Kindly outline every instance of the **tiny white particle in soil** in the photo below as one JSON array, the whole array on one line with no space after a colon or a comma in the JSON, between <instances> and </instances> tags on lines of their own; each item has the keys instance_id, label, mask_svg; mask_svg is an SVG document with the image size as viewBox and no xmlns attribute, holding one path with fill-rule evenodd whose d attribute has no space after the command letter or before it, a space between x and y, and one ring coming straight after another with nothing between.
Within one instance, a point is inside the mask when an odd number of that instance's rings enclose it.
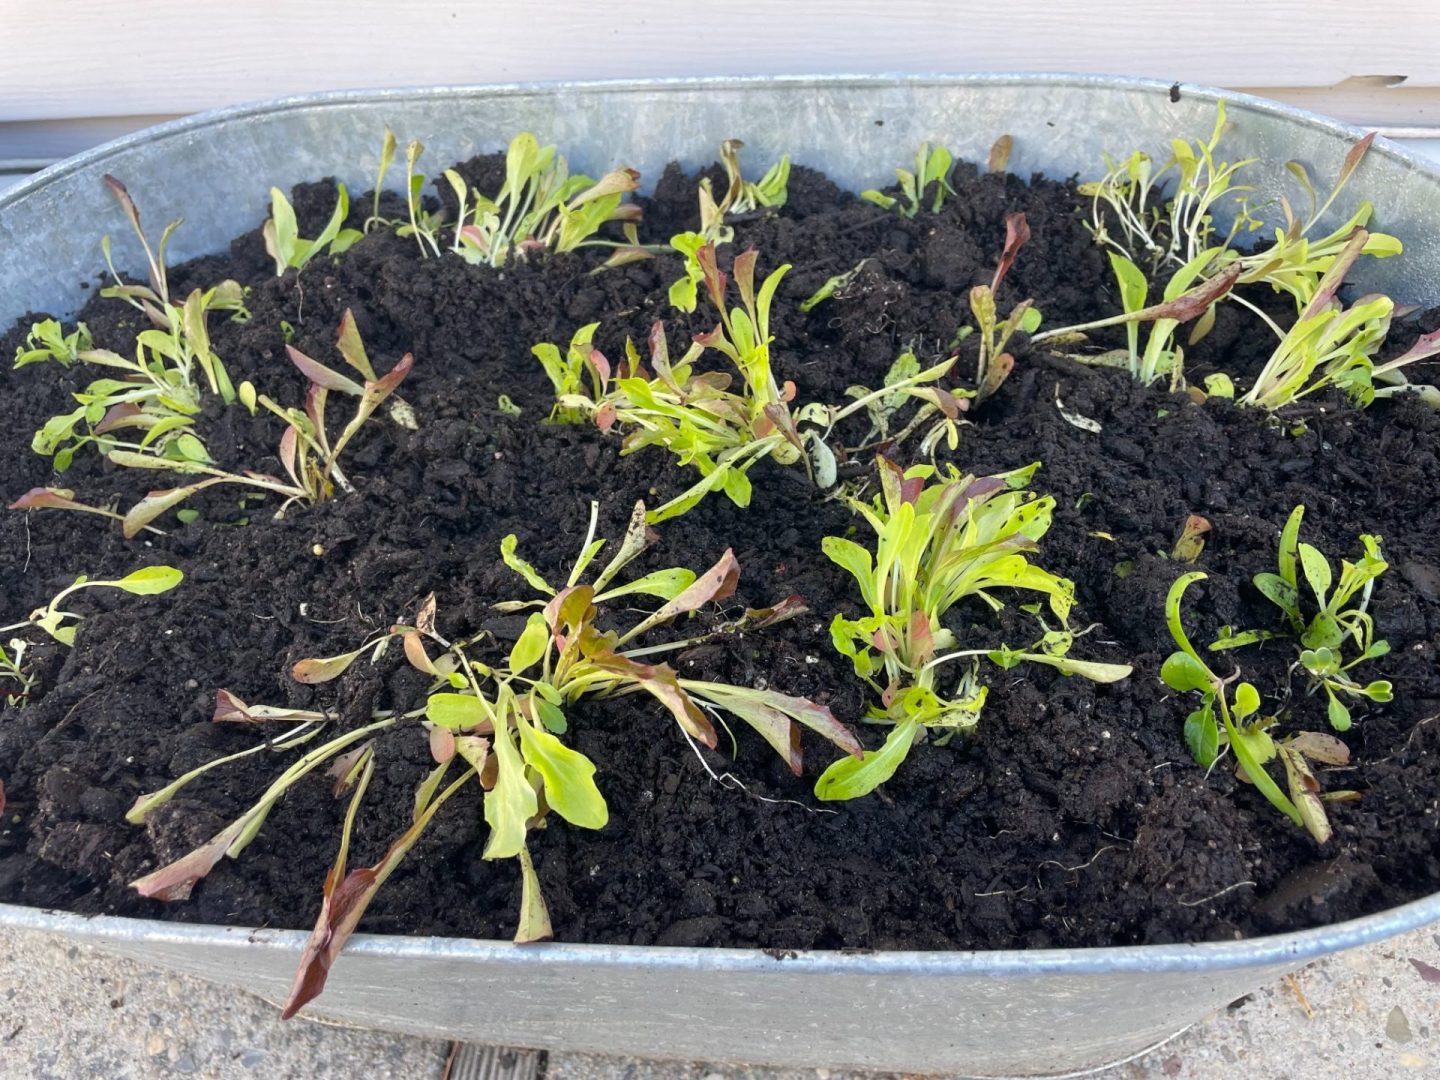
<instances>
[{"instance_id":1,"label":"tiny white particle in soil","mask_svg":"<svg viewBox=\"0 0 1440 1080\"><path fill-rule=\"evenodd\" d=\"M812 665L820 663L818 657L814 656L807 655L805 658L805 662Z\"/></svg>"},{"instance_id":2,"label":"tiny white particle in soil","mask_svg":"<svg viewBox=\"0 0 1440 1080\"><path fill-rule=\"evenodd\" d=\"M1102 730L1101 735L1101 739L1107 739L1111 738L1111 733L1107 730Z\"/></svg>"}]
</instances>

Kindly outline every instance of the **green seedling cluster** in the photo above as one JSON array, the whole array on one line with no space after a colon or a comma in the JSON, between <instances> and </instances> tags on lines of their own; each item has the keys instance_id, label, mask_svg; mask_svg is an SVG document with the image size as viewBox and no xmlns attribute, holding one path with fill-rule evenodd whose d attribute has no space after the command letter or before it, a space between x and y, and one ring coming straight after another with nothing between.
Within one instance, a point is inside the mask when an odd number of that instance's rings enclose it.
<instances>
[{"instance_id":1,"label":"green seedling cluster","mask_svg":"<svg viewBox=\"0 0 1440 1080\"><path fill-rule=\"evenodd\" d=\"M924 208L929 195L929 212L939 213L947 196L956 194L949 180L955 160L952 154L944 145L933 145L923 142L917 151L913 171L902 168L895 169L899 194L893 196L876 189L861 191L861 198L887 209L894 209L904 217L914 219Z\"/></svg>"},{"instance_id":2,"label":"green seedling cluster","mask_svg":"<svg viewBox=\"0 0 1440 1080\"><path fill-rule=\"evenodd\" d=\"M275 260L277 276L282 276L287 269L301 270L317 255L324 252L333 257L342 254L363 237L363 231L343 227L350 210L349 194L343 182L338 187L337 204L326 225L313 241L300 238L297 220L293 207L280 189L271 187L271 216L261 229L267 253Z\"/></svg>"},{"instance_id":3,"label":"green seedling cluster","mask_svg":"<svg viewBox=\"0 0 1440 1080\"><path fill-rule=\"evenodd\" d=\"M337 858L325 878L321 909L283 1013L289 1016L322 991L327 972L375 894L449 798L466 790L480 796L489 833L483 858L518 860L523 890L515 940L534 941L551 936L549 916L528 849L526 835L553 814L579 829L604 827L610 811L596 779L597 764L563 741L571 726L566 711L580 699L648 695L667 711L693 745L717 746L712 714L727 713L749 726L772 746L796 775L801 771L800 727L808 728L853 755L860 745L823 705L775 691L686 678L650 657L691 644L692 640L641 647L642 636L732 594L741 571L731 551L701 575L680 567L658 570L619 584L616 578L656 540L639 503L613 558L594 571L606 541L594 538L598 507L592 504L589 532L563 586L554 586L519 555L513 534L500 545L502 558L539 596L496 605L504 612L530 611L523 629L505 653L485 634L462 641L447 641L436 629L434 596L423 603L412 624L397 626L346 655L302 661L291 672L296 680L311 685L332 681L365 656L376 657L398 640L408 663L433 681L424 706L407 712L376 711L368 722L331 738L290 765L251 808L198 849L133 883L142 896L181 900L224 856L237 857L255 837L274 803L304 776L329 763L336 797L349 796ZM371 868L349 870L348 853L356 814L374 770L378 734L403 724L425 732L436 766L417 790L412 824ZM312 742L335 718L328 712L252 706L223 690L217 699L217 721L295 724L286 734L209 763L136 801L128 816L136 823L215 767L268 750L287 750ZM661 603L627 630L601 629L617 600L628 606L644 595ZM803 603L794 597L773 609L747 613L746 626L762 626L804 611Z\"/></svg>"},{"instance_id":4,"label":"green seedling cluster","mask_svg":"<svg viewBox=\"0 0 1440 1080\"><path fill-rule=\"evenodd\" d=\"M139 569L119 579L91 579L81 574L73 583L54 595L47 604L34 610L26 620L0 628L0 634L14 634L36 629L67 648L74 645L82 615L65 609L61 603L85 589L112 588L136 596L156 595L174 589L183 579L183 573L173 567L157 565ZM13 636L0 645L0 683L4 688L0 695L6 705L21 705L30 697L36 678L27 670L26 655L34 647L22 637Z\"/></svg>"},{"instance_id":5,"label":"green seedling cluster","mask_svg":"<svg viewBox=\"0 0 1440 1080\"><path fill-rule=\"evenodd\" d=\"M702 178L698 186L700 228L698 232L682 232L670 238L670 248L681 255L684 261L684 273L669 288L669 301L674 308L687 313L695 310L705 272L700 260L700 250L708 245L712 248L732 242L735 231L726 223L727 215L740 216L782 208L788 200L789 158L784 156L764 174L759 182L746 181L741 172L739 153L744 144L739 139L728 139L721 144L720 151L722 165L726 174L726 190L717 202L709 177Z\"/></svg>"},{"instance_id":6,"label":"green seedling cluster","mask_svg":"<svg viewBox=\"0 0 1440 1080\"><path fill-rule=\"evenodd\" d=\"M109 445L106 455L110 462L123 467L166 472L193 479L174 487L151 491L125 513L76 502L73 490L48 487L35 488L11 504L10 509L67 509L93 513L120 520L124 535L130 539L143 530L154 530L153 522L200 492L222 485L237 485L259 494L273 494L283 498L275 516L282 517L293 504L310 505L330 499L337 489L351 493L354 489L339 464L342 453L375 411L391 397L413 367L413 357L407 353L387 374L378 377L369 359L351 313L346 310L336 345L348 365L361 374L361 383L287 346L290 361L310 381L303 409L283 408L262 394L255 401L286 422L277 455L288 479L252 470L237 473L218 468L203 451L191 457L159 456L121 445ZM327 405L331 392L356 397L355 412L337 437L332 440L327 423ZM415 427L413 413L397 404L391 414L402 425Z\"/></svg>"},{"instance_id":7,"label":"green seedling cluster","mask_svg":"<svg viewBox=\"0 0 1440 1080\"><path fill-rule=\"evenodd\" d=\"M879 456L880 494L871 502L853 504L875 535L873 550L843 537L825 537L824 554L856 578L865 613L856 619L837 614L831 624L832 643L880 698L869 718L893 726L881 750L833 763L817 781L816 796L829 801L865 795L892 776L919 737L930 731L945 739L975 727L988 692L978 679L979 660L987 658L1007 669L1023 659L1101 682L1114 682L1131 674L1131 666L1076 660L1067 655L1073 636L1066 627L1074 599L1072 583L1043 569L1029 559L1051 523L1054 500L1026 490L1038 465L994 476L963 475L953 468L941 479L932 465L903 469ZM1011 589L1043 600L1062 629L1047 630L1035 650L965 648L943 621L950 610L971 596L995 611L1004 607L996 592ZM954 689L943 689L939 680L946 665L959 661L966 665Z\"/></svg>"},{"instance_id":8,"label":"green seedling cluster","mask_svg":"<svg viewBox=\"0 0 1440 1080\"><path fill-rule=\"evenodd\" d=\"M66 368L78 361L80 354L90 350L93 344L88 328L84 323L78 323L75 330L66 335L62 323L53 319L46 319L32 325L24 345L18 348L13 367L18 368L34 363L53 361Z\"/></svg>"},{"instance_id":9,"label":"green seedling cluster","mask_svg":"<svg viewBox=\"0 0 1440 1080\"><path fill-rule=\"evenodd\" d=\"M1277 741L1268 732L1276 717L1259 715L1262 697L1252 683L1241 681L1230 687L1239 675L1221 678L1207 665L1191 643L1183 625L1180 605L1189 586L1208 577L1202 572L1188 572L1175 580L1165 602L1166 623L1177 648L1164 662L1160 676L1167 686L1180 693L1198 693L1201 705L1185 718L1185 739L1197 763L1208 769L1214 766L1224 751L1234 752L1238 776L1261 792L1273 807L1297 825L1306 828L1318 843L1325 843L1332 834L1325 803L1359 797L1352 791L1323 793L1309 761L1340 766L1349 764L1349 749L1336 738L1316 732L1302 732ZM1266 771L1266 765L1278 759L1285 771L1289 797Z\"/></svg>"},{"instance_id":10,"label":"green seedling cluster","mask_svg":"<svg viewBox=\"0 0 1440 1080\"><path fill-rule=\"evenodd\" d=\"M1292 511L1280 536L1276 573L1260 573L1253 578L1255 587L1284 614L1289 631L1299 641L1298 665L1310 675L1311 690L1325 690L1328 717L1333 729L1347 731L1353 722L1346 699L1363 699L1380 704L1393 700L1393 683L1384 679L1359 683L1351 672L1360 664L1389 654L1388 642L1375 639L1374 620L1368 610L1375 581L1389 568L1379 552L1380 537L1363 534L1359 539L1364 552L1356 562L1342 560L1338 581L1328 560L1315 546L1298 541L1305 508L1301 504ZM1216 650L1236 648L1281 635L1267 630L1228 631L1209 648ZM1306 599L1301 579L1311 594Z\"/></svg>"},{"instance_id":11,"label":"green seedling cluster","mask_svg":"<svg viewBox=\"0 0 1440 1080\"><path fill-rule=\"evenodd\" d=\"M570 172L565 158L551 145L542 147L531 133L520 133L507 146L504 183L492 197L471 187L457 171L448 168L442 176L457 201L456 219L447 225L442 214L428 212L423 205L423 192L427 179L417 168L424 144L413 141L406 146L407 219L398 223L380 219L378 196L368 225L394 226L399 235L414 238L424 256L438 256L446 249L474 264L500 268L517 259L529 259L591 246L616 248L613 264L637 258L633 227L641 218L640 206L622 200L638 186L639 174L628 168L614 169L597 180ZM396 144L393 133L387 130L376 191L381 189L395 154ZM610 221L626 227L629 242L600 239L597 232ZM442 234L448 230L448 245Z\"/></svg>"},{"instance_id":12,"label":"green seedling cluster","mask_svg":"<svg viewBox=\"0 0 1440 1080\"><path fill-rule=\"evenodd\" d=\"M1254 159L1228 163L1219 158L1219 144L1228 127L1222 101L1209 140L1173 139L1171 157L1160 167L1138 150L1119 164L1107 157L1107 175L1079 189L1092 198L1091 231L1098 243L1108 249L1126 317L1055 330L1063 340L1083 340L1086 331L1125 322L1128 366L1137 379L1148 384L1167 374L1178 385L1183 372L1183 348L1177 343L1177 326L1193 320L1188 345L1203 339L1214 325L1217 303L1228 298L1251 310L1277 337L1276 351L1241 403L1276 410L1326 386L1345 390L1362 406L1375 399L1377 380L1384 384L1383 394L1408 392L1401 367L1440 352L1435 342L1424 340L1398 361L1378 366L1371 359L1386 335L1393 303L1386 297L1366 296L1347 309L1335 297L1346 275L1360 257L1388 258L1403 250L1396 237L1368 230L1374 207L1365 201L1344 222L1321 236L1317 228L1369 150L1374 135L1361 139L1346 155L1330 193L1322 201L1305 166L1292 161L1285 166L1309 198L1309 212L1298 213L1287 196L1278 200L1284 223L1273 227L1273 240L1243 251L1237 247L1240 237L1263 233L1268 228L1249 201L1254 187L1238 182ZM1244 288L1260 284L1292 297L1298 319L1285 331L1244 294ZM1187 306L1185 317L1157 317L1145 307L1150 278L1165 277L1164 302L1204 299L1203 307ZM1138 342L1140 320L1154 323L1143 351ZM1215 227L1218 219L1229 216L1230 224L1223 234ZM1109 363L1110 353L1089 359Z\"/></svg>"}]
</instances>

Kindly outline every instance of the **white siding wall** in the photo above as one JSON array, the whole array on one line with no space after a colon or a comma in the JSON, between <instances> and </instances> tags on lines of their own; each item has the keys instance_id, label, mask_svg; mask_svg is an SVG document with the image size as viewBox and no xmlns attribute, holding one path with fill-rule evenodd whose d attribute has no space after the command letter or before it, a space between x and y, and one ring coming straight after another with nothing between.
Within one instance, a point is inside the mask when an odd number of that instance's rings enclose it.
<instances>
[{"instance_id":1,"label":"white siding wall","mask_svg":"<svg viewBox=\"0 0 1440 1080\"><path fill-rule=\"evenodd\" d=\"M1419 141L1440 135L1440 0L1389 0L1375 7L1355 0L1218 0L1183 4L1165 0L475 0L358 2L354 0L0 0L0 170L58 158L164 117L238 102L321 89L578 78L839 72L1071 71L1133 74L1252 90Z\"/></svg>"}]
</instances>

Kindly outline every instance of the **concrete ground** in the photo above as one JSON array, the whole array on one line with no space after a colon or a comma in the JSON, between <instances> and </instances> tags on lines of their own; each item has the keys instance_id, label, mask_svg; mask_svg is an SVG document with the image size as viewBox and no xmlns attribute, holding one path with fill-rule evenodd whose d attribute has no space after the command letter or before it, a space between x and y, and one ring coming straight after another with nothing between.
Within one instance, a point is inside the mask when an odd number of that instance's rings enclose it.
<instances>
[{"instance_id":1,"label":"concrete ground","mask_svg":"<svg viewBox=\"0 0 1440 1080\"><path fill-rule=\"evenodd\" d=\"M447 1043L277 1019L273 1007L252 996L116 959L41 933L0 931L0 1080L59 1080L200 1077L218 1080L305 1077L416 1078L462 1080L525 1080L533 1076L554 1080L842 1080L827 1070L801 1072L570 1054L483 1055L471 1048L454 1060ZM1440 932L1423 930L1317 963L1228 1007L1162 1048L1138 1060L1093 1075L1101 1080L1216 1080L1241 1075L1263 1080L1379 1080L1440 1075Z\"/></svg>"}]
</instances>

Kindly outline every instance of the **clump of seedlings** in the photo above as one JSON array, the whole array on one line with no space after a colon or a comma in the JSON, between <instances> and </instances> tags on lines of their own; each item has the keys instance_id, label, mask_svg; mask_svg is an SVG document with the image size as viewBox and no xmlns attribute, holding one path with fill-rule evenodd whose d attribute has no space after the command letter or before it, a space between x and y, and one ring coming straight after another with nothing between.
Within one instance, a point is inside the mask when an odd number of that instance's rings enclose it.
<instances>
[{"instance_id":1,"label":"clump of seedlings","mask_svg":"<svg viewBox=\"0 0 1440 1080\"><path fill-rule=\"evenodd\" d=\"M899 167L895 171L899 193L893 196L876 189L863 190L859 197L887 209L894 209L904 217L914 219L924 207L928 194L930 213L939 213L947 196L956 194L949 180L954 164L953 154L943 145L932 145L927 142L921 144L917 151L913 171Z\"/></svg>"},{"instance_id":2,"label":"clump of seedlings","mask_svg":"<svg viewBox=\"0 0 1440 1080\"><path fill-rule=\"evenodd\" d=\"M717 268L713 245L704 245L699 253L707 291L721 319L712 331L698 336L677 364L671 365L663 325L657 321L648 339L653 378L642 372L638 352L628 344L625 364L612 382L612 365L590 343L594 325L579 330L563 360L554 344L540 344L533 351L544 367L556 392L555 420L592 419L603 432L617 426L626 431L623 454L652 445L665 446L685 466L696 468L701 477L692 487L649 513L652 524L686 512L711 491L723 490L737 506L747 506L752 492L748 472L755 463L768 457L791 465L803 458L804 446L788 404L796 393L793 383L777 384L771 361L770 309L778 283L790 267L782 266L767 276L757 291L754 278L757 255L752 249L736 257L732 271L742 305L732 308L727 305L728 276ZM722 354L741 376L741 388L731 391L732 377L724 372L698 372L694 363L708 348Z\"/></svg>"},{"instance_id":3,"label":"clump of seedlings","mask_svg":"<svg viewBox=\"0 0 1440 1080\"><path fill-rule=\"evenodd\" d=\"M833 763L816 782L815 795L824 800L850 799L867 794L892 776L917 741L930 733L941 743L976 726L988 692L979 679L980 659L987 658L1006 669L1026 660L1105 684L1129 676L1132 666L1072 659L1067 655L1076 635L1067 628L1074 601L1073 584L1029 561L1038 541L1050 527L1055 500L1026 490L1039 464L986 478L962 474L952 466L943 477L933 465L917 465L905 470L878 455L881 492L871 502L851 501L875 534L874 551L846 538L825 537L824 554L856 578L866 614L853 619L837 613L831 624L832 643L880 698L868 719L893 726L880 750ZM970 596L998 611L1004 606L996 590L1016 590L1044 600L1058 624L1028 650L964 648L943 620L950 610ZM952 690L940 687L942 668L957 661L965 665Z\"/></svg>"},{"instance_id":4,"label":"clump of seedlings","mask_svg":"<svg viewBox=\"0 0 1440 1080\"><path fill-rule=\"evenodd\" d=\"M1275 227L1273 241L1242 252L1238 239L1267 228L1248 201L1253 188L1238 181L1253 159L1229 163L1218 159L1219 144L1228 126L1222 101L1209 140L1172 140L1172 156L1159 168L1139 150L1118 163L1106 157L1107 175L1079 189L1092 198L1091 233L1108 250L1126 315L1040 334L1065 341L1083 340L1087 331L1121 323L1127 326L1126 362L1134 377L1147 384L1167 375L1178 385L1183 367L1183 351L1175 334L1179 324L1195 320L1187 343L1203 340L1215 322L1215 303L1228 298L1250 309L1280 340L1269 364L1242 403L1273 409L1329 384L1348 390L1361 405L1373 400L1372 376L1395 388L1405 385L1400 367L1435 353L1431 342L1396 362L1377 369L1369 359L1384 338L1393 304L1385 297L1367 297L1347 309L1334 298L1346 274L1361 254L1383 259L1402 252L1396 237L1366 230L1374 207L1365 201L1348 219L1323 236L1313 233L1367 153L1374 135L1363 138L1348 152L1329 195L1322 202L1303 164L1291 161L1285 166L1309 197L1309 213L1298 214L1286 196L1279 199L1285 225ZM1294 298L1298 318L1289 331L1283 330L1239 290L1261 283ZM1163 302L1173 305L1188 298L1181 317L1147 308L1148 278L1168 275ZM1140 321L1153 323L1143 351L1138 341ZM1114 354L1077 358L1100 363L1114 362ZM1227 216L1231 221L1223 235L1216 223Z\"/></svg>"},{"instance_id":5,"label":"clump of seedlings","mask_svg":"<svg viewBox=\"0 0 1440 1080\"><path fill-rule=\"evenodd\" d=\"M183 572L170 566L156 565L136 570L119 579L90 579L84 575L78 576L73 583L54 595L46 605L36 609L23 621L0 628L0 634L13 634L31 629L40 631L65 647L73 646L82 615L65 609L62 602L85 589L112 588L132 595L143 596L156 595L174 589L183 579ZM5 705L22 704L29 698L36 679L27 669L26 656L34 647L20 636L8 638L8 649L0 644L0 680L10 684L2 691Z\"/></svg>"},{"instance_id":6,"label":"clump of seedlings","mask_svg":"<svg viewBox=\"0 0 1440 1080\"><path fill-rule=\"evenodd\" d=\"M649 657L691 645L696 639L639 647L637 639L734 591L740 569L731 551L701 575L681 567L654 571L619 585L615 580L656 538L639 503L615 555L596 573L592 569L606 542L594 537L599 505L592 504L589 532L563 587L553 585L517 553L513 534L501 544L502 559L540 596L498 604L500 611L531 611L519 636L503 654L487 634L451 642L436 630L434 596L423 603L412 625L397 625L348 654L296 663L292 676L305 684L328 683L364 656L377 657L397 639L409 664L433 680L424 707L406 712L377 710L370 720L310 750L283 772L253 807L197 850L133 883L142 896L181 900L224 856L236 857L254 839L270 810L286 790L328 762L337 798L350 794L336 860L325 880L321 910L284 1010L287 1018L322 991L326 975L375 894L447 800L466 789L482 795L484 818L490 830L483 858L519 861L523 893L515 939L525 943L551 936L550 920L527 846L527 835L552 813L579 828L600 829L608 821L608 807L595 779L596 764L561 740L571 725L566 711L582 699L647 694L668 710L689 742L714 748L719 740L709 714L729 713L760 733L798 776L801 769L799 726L810 728L852 755L861 753L855 737L822 704L770 690L685 678ZM372 868L349 870L348 853L355 817L374 770L377 734L403 724L424 732L437 765L417 790L413 823ZM221 690L214 718L225 722L293 722L286 734L203 766L135 802L128 819L137 823L211 768L266 750L286 750L311 741L334 719L328 712L252 706ZM640 596L655 597L662 605L626 630L602 629L616 601ZM803 602L793 596L775 608L749 612L736 628L761 627L805 611ZM458 763L459 777L446 781Z\"/></svg>"},{"instance_id":7,"label":"clump of seedlings","mask_svg":"<svg viewBox=\"0 0 1440 1080\"><path fill-rule=\"evenodd\" d=\"M120 203L145 252L149 267L149 285L125 284L113 267L108 236L101 242L115 285L101 290L101 296L120 298L145 314L152 326L136 335L134 359L94 346L85 326L66 336L52 319L35 325L15 366L52 360L66 366L79 362L120 372L118 377L98 378L74 396L80 407L50 419L35 435L31 447L39 454L53 458L56 472L68 469L77 450L92 444L104 455L119 451L175 462L208 463L212 460L192 424L201 410L206 389L230 404L237 394L220 358L212 350L206 321L210 310L228 311L236 318L248 318L239 284L228 280L208 290L194 290L179 304L171 298L165 258L166 245L181 221L170 222L153 250L141 226L139 212L124 185L108 175L104 181Z\"/></svg>"},{"instance_id":8,"label":"clump of seedlings","mask_svg":"<svg viewBox=\"0 0 1440 1080\"><path fill-rule=\"evenodd\" d=\"M395 226L399 235L414 237L423 256L438 256L447 249L474 264L501 268L513 259L530 259L596 245L616 249L612 264L633 260L638 245L632 229L642 216L639 205L623 202L624 195L638 188L639 174L631 168L617 168L597 180L570 172L566 160L553 145L542 147L531 133L520 133L507 146L504 183L493 197L471 188L456 170L448 169L443 175L459 204L447 247L442 247L443 216L425 211L421 198L427 178L416 170L424 145L411 141L406 152L407 220L389 223L380 218L378 199L367 228L374 224ZM377 187L379 192L395 152L394 134L387 130ZM599 229L613 221L627 227L626 242L598 238Z\"/></svg>"},{"instance_id":9,"label":"clump of seedlings","mask_svg":"<svg viewBox=\"0 0 1440 1080\"><path fill-rule=\"evenodd\" d=\"M738 154L745 144L737 139L728 139L721 143L720 156L726 176L726 190L717 202L709 177L702 178L698 186L700 228L698 232L687 231L672 236L669 247L684 258L684 274L670 286L668 295L672 306L687 313L695 310L699 294L699 286L706 276L699 257L700 249L706 246L716 247L733 242L734 230L727 222L727 217L739 218L782 208L788 200L789 156L784 156L756 182L746 181L741 172Z\"/></svg>"},{"instance_id":10,"label":"clump of seedlings","mask_svg":"<svg viewBox=\"0 0 1440 1080\"><path fill-rule=\"evenodd\" d=\"M1364 552L1356 562L1342 560L1338 581L1327 558L1314 546L1298 541L1305 506L1295 506L1281 534L1276 573L1258 573L1253 580L1256 588L1284 614L1290 631L1299 642L1297 665L1310 675L1310 691L1325 690L1328 720L1337 731L1348 731L1353 720L1344 698L1362 698L1379 704L1393 700L1393 683L1380 679L1361 684L1351 673L1357 665L1389 654L1389 643L1374 638L1374 621L1368 610L1375 581L1389 568L1379 552L1380 537L1366 534L1359 537ZM1278 636L1267 629L1237 632L1227 631L1209 647L1213 650L1231 649ZM1300 584L1302 575L1312 597L1307 601Z\"/></svg>"},{"instance_id":11,"label":"clump of seedlings","mask_svg":"<svg viewBox=\"0 0 1440 1080\"><path fill-rule=\"evenodd\" d=\"M35 488L11 504L9 509L66 509L94 513L120 520L125 537L132 538L164 514L200 492L219 485L239 485L259 494L276 494L284 499L274 515L281 518L293 504L313 505L331 498L337 489L350 494L354 488L340 466L340 457L351 441L378 408L389 399L413 367L413 357L407 353L387 374L378 377L362 343L350 311L345 311L336 345L346 362L363 377L363 384L310 358L290 345L286 350L295 367L310 380L303 409L283 408L262 394L255 401L287 423L276 453L289 479L255 471L229 472L212 465L209 457L158 456L119 446L107 449L110 462L125 467L204 477L175 487L151 491L125 513L77 502L71 489ZM327 403L332 392L357 398L354 414L337 437L332 440L327 424ZM397 404L391 414L404 426L415 427L413 413Z\"/></svg>"},{"instance_id":12,"label":"clump of seedlings","mask_svg":"<svg viewBox=\"0 0 1440 1080\"><path fill-rule=\"evenodd\" d=\"M955 421L962 407L954 396L931 385L950 369L953 359L923 371L907 372L876 393L856 387L855 400L840 408L813 404L792 412L795 384L778 382L771 361L770 313L775 292L789 265L778 267L755 289L756 252L752 249L735 257L733 274L741 304L730 308L727 303L728 276L717 267L714 246L706 244L698 251L706 289L720 320L712 331L698 335L677 363L672 364L662 322L654 323L648 341L651 374L643 369L638 350L627 340L625 361L617 371L592 342L597 323L579 328L563 357L558 346L545 342L532 347L555 391L554 422L578 422L590 419L604 432L617 427L626 432L622 453L628 454L651 445L667 448L683 466L696 468L701 478L684 492L650 512L651 524L685 513L711 492L722 491L738 506L748 506L752 491L749 469L767 457L785 466L803 462L821 488L835 484L836 458L826 441L837 422L881 400L915 396L944 414L942 423ZM742 378L737 390L729 373L699 370L697 363L709 349L722 355Z\"/></svg>"},{"instance_id":13,"label":"clump of seedlings","mask_svg":"<svg viewBox=\"0 0 1440 1080\"><path fill-rule=\"evenodd\" d=\"M1326 803L1359 798L1355 791L1323 792L1309 761L1345 767L1349 762L1349 747L1332 736L1314 732L1300 732L1276 741L1268 731L1278 718L1259 715L1261 696L1253 684L1237 680L1240 673L1221 678L1207 665L1191 643L1183 625L1180 605L1189 586L1208 577L1203 572L1193 571L1179 576L1170 588L1165 605L1166 623L1178 650L1165 659L1160 675L1164 683L1176 692L1200 694L1201 706L1187 716L1184 730L1186 742L1198 764L1210 770L1225 752L1233 752L1237 763L1237 776L1260 791L1276 810L1309 831L1318 843L1326 843L1333 831L1326 812ZM1285 771L1289 795L1282 791L1265 767L1277 758Z\"/></svg>"}]
</instances>

